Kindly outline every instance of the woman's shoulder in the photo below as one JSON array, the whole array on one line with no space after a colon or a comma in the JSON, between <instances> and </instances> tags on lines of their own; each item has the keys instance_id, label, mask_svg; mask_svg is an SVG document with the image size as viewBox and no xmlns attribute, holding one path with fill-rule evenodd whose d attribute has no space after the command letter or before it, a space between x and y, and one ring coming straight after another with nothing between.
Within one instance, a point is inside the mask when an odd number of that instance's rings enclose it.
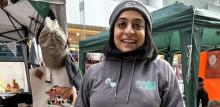
<instances>
[{"instance_id":1,"label":"woman's shoulder","mask_svg":"<svg viewBox=\"0 0 220 107\"><path fill-rule=\"evenodd\" d=\"M159 57L156 57L158 58L154 58L156 59L152 61L154 64L164 66L162 65L166 66L170 66L170 64L165 60Z\"/></svg>"},{"instance_id":2,"label":"woman's shoulder","mask_svg":"<svg viewBox=\"0 0 220 107\"><path fill-rule=\"evenodd\" d=\"M103 68L104 62L98 62L100 63L93 64L88 68L87 72L91 72L90 71L92 72L99 71L100 68L101 70L102 66Z\"/></svg>"},{"instance_id":3,"label":"woman's shoulder","mask_svg":"<svg viewBox=\"0 0 220 107\"><path fill-rule=\"evenodd\" d=\"M161 58L157 57L156 59L152 61L152 64L159 69L164 71L165 69L170 70L172 69L172 66L165 60Z\"/></svg>"},{"instance_id":4,"label":"woman's shoulder","mask_svg":"<svg viewBox=\"0 0 220 107\"><path fill-rule=\"evenodd\" d=\"M104 63L105 62L100 62L92 65L86 70L85 75L86 76L89 78L91 78L98 74L99 72L100 74L102 67L103 69Z\"/></svg>"}]
</instances>

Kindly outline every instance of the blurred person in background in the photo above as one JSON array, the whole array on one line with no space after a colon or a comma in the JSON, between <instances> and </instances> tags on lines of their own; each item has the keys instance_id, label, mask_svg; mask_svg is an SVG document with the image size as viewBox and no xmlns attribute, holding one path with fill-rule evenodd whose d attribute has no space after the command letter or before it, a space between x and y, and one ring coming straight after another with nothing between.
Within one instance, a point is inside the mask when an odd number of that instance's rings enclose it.
<instances>
[{"instance_id":1,"label":"blurred person in background","mask_svg":"<svg viewBox=\"0 0 220 107\"><path fill-rule=\"evenodd\" d=\"M207 107L208 105L208 103L209 99L208 94L204 87L204 79L200 77L198 79L198 87L197 102L197 107L200 107L200 105L203 107Z\"/></svg>"}]
</instances>

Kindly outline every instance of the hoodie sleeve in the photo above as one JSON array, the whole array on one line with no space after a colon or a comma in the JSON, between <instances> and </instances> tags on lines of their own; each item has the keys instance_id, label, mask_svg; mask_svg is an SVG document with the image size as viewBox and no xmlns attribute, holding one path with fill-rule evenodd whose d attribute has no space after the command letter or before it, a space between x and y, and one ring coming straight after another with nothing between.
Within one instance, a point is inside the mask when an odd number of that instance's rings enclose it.
<instances>
[{"instance_id":1,"label":"hoodie sleeve","mask_svg":"<svg viewBox=\"0 0 220 107\"><path fill-rule=\"evenodd\" d=\"M74 107L90 107L90 103L89 99L90 95L89 92L90 94L89 81L89 74L87 71L83 78L81 82L80 89L77 97L76 102Z\"/></svg>"},{"instance_id":2,"label":"hoodie sleeve","mask_svg":"<svg viewBox=\"0 0 220 107\"><path fill-rule=\"evenodd\" d=\"M167 63L166 70L164 73L166 74L162 76L164 77L163 81L165 78L165 83L163 85L162 89L161 102L162 100L161 104L161 107L183 107L183 100L179 87L176 77L173 70L171 66Z\"/></svg>"}]
</instances>

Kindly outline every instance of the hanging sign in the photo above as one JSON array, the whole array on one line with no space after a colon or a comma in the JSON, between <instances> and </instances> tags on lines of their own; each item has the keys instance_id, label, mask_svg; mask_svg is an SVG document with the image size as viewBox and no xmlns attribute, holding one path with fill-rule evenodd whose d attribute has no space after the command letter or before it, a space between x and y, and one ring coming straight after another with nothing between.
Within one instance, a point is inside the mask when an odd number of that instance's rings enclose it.
<instances>
[{"instance_id":1,"label":"hanging sign","mask_svg":"<svg viewBox=\"0 0 220 107\"><path fill-rule=\"evenodd\" d=\"M15 55L13 56L17 57L17 49L16 44L17 46L16 42L8 42L10 43L5 43L6 45L9 49L10 51L11 49L11 52Z\"/></svg>"},{"instance_id":2,"label":"hanging sign","mask_svg":"<svg viewBox=\"0 0 220 107\"><path fill-rule=\"evenodd\" d=\"M1 58L0 60L4 58L4 60L11 59L9 60L14 60L14 59L23 57L21 44L17 42L12 42L0 41L0 58Z\"/></svg>"},{"instance_id":3,"label":"hanging sign","mask_svg":"<svg viewBox=\"0 0 220 107\"><path fill-rule=\"evenodd\" d=\"M215 50L217 51L212 51L208 52L208 54L207 67L206 72L206 77L216 77L220 78L220 50Z\"/></svg>"}]
</instances>

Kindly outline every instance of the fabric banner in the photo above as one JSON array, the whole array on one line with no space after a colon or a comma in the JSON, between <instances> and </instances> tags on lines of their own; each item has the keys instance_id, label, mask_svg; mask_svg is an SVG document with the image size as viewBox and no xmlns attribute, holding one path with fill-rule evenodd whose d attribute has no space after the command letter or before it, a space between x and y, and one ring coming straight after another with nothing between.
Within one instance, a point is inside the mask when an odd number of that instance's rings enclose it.
<instances>
[{"instance_id":1,"label":"fabric banner","mask_svg":"<svg viewBox=\"0 0 220 107\"><path fill-rule=\"evenodd\" d=\"M37 0L39 1L35 0L29 0L29 1L31 4L44 19L47 15L48 17L49 8L49 4L47 2L43 2L42 0L41 1Z\"/></svg>"},{"instance_id":2,"label":"fabric banner","mask_svg":"<svg viewBox=\"0 0 220 107\"><path fill-rule=\"evenodd\" d=\"M206 77L209 78L220 78L220 50L215 50L217 51L212 51L208 52L208 58L207 62Z\"/></svg>"},{"instance_id":3,"label":"fabric banner","mask_svg":"<svg viewBox=\"0 0 220 107\"><path fill-rule=\"evenodd\" d=\"M11 51L14 55L16 57L17 57L17 53L16 42L11 42L9 43L5 43L6 45Z\"/></svg>"},{"instance_id":4,"label":"fabric banner","mask_svg":"<svg viewBox=\"0 0 220 107\"><path fill-rule=\"evenodd\" d=\"M212 100L220 100L220 86L216 84L219 84L220 82L220 78L207 78L206 75L207 68L208 54L210 52L204 51L206 52L201 52L200 55L200 64L198 77L200 77L204 79L204 86L208 93L209 98L210 102Z\"/></svg>"},{"instance_id":5,"label":"fabric banner","mask_svg":"<svg viewBox=\"0 0 220 107\"><path fill-rule=\"evenodd\" d=\"M30 77L30 81L32 93L33 101L33 107L73 107L74 103L76 99L77 95L75 87L72 86L69 81L67 72L65 67L63 67L59 69L50 69L51 72L50 73L46 73L48 68L44 66L39 66L41 67L36 67L32 69L31 68L29 73ZM50 81L46 81L46 77L50 77Z\"/></svg>"}]
</instances>

